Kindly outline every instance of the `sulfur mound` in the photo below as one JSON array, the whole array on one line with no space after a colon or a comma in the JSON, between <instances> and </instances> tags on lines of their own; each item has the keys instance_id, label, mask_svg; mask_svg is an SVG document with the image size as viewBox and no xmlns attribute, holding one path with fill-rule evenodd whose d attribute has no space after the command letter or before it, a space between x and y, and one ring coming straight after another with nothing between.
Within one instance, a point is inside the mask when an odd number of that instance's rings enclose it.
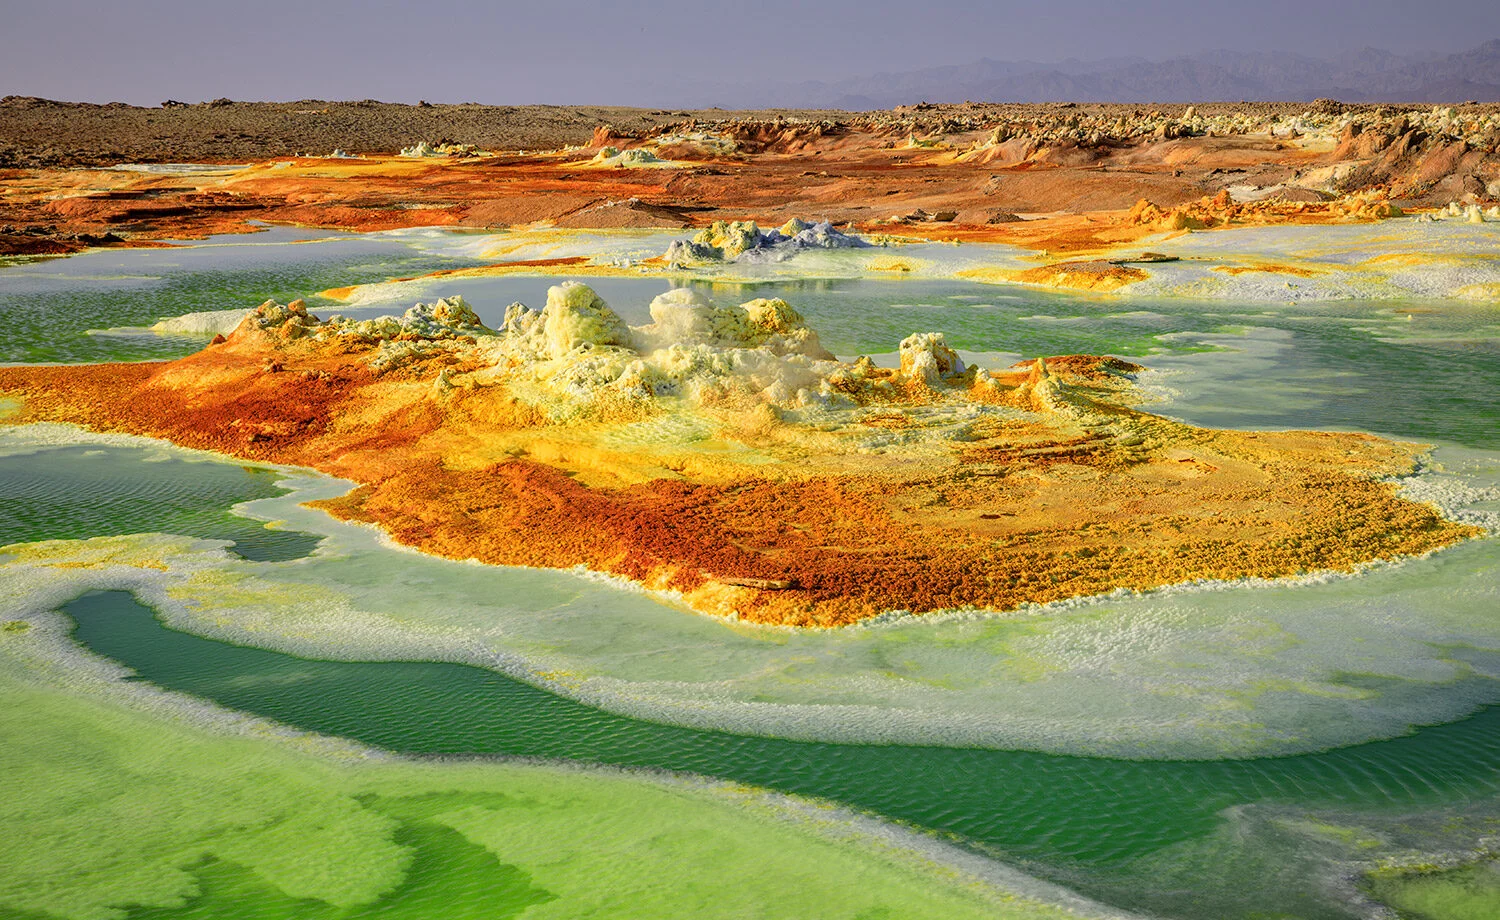
<instances>
[{"instance_id":1,"label":"sulfur mound","mask_svg":"<svg viewBox=\"0 0 1500 920\"><path fill-rule=\"evenodd\" d=\"M763 230L753 221L716 221L689 240L676 240L668 248L664 258L671 266L684 267L730 261L761 262L783 261L806 249L862 248L871 245L859 237L839 231L828 221L813 223L794 218L788 221L781 228Z\"/></svg>"},{"instance_id":2,"label":"sulfur mound","mask_svg":"<svg viewBox=\"0 0 1500 920\"><path fill-rule=\"evenodd\" d=\"M640 148L621 149L613 146L603 146L589 163L593 165L620 168L654 168L669 167L675 165L657 156L653 151Z\"/></svg>"},{"instance_id":3,"label":"sulfur mound","mask_svg":"<svg viewBox=\"0 0 1500 920\"><path fill-rule=\"evenodd\" d=\"M337 315L324 322L309 314L303 301L295 300L285 305L269 300L258 306L233 327L230 335L259 334L287 342L307 335L321 342L336 338L368 344L399 341L438 340L494 334L482 322L460 295L427 304L417 303L400 317L388 316L362 320L351 320Z\"/></svg>"},{"instance_id":4,"label":"sulfur mound","mask_svg":"<svg viewBox=\"0 0 1500 920\"><path fill-rule=\"evenodd\" d=\"M1486 209L1475 203L1464 205L1451 200L1445 207L1417 216L1418 221L1452 221L1476 224L1500 221L1500 206L1493 206Z\"/></svg>"},{"instance_id":5,"label":"sulfur mound","mask_svg":"<svg viewBox=\"0 0 1500 920\"><path fill-rule=\"evenodd\" d=\"M444 141L434 145L422 139L417 144L400 149L400 156L408 158L425 158L471 156L479 153L478 147L471 144L462 144Z\"/></svg>"},{"instance_id":6,"label":"sulfur mound","mask_svg":"<svg viewBox=\"0 0 1500 920\"><path fill-rule=\"evenodd\" d=\"M569 282L551 288L541 310L513 304L499 329L487 329L461 297L417 305L398 318L319 321L298 301L257 306L225 341L174 363L107 366L0 368L0 394L20 397L16 421L59 420L162 437L239 456L312 466L363 484L348 496L321 504L335 515L378 523L399 540L442 555L506 564L595 569L669 591L698 611L791 625L839 625L894 610L991 609L1209 578L1280 577L1435 550L1477 532L1399 494L1389 478L1411 473L1424 448L1348 433L1207 431L1138 411L1131 375L1140 367L1104 356L1062 356L992 372L963 361L938 331L913 334L899 343L897 368L834 358L795 308L779 298L719 306L691 290L671 290L650 304L651 323L632 328L589 287Z\"/></svg>"},{"instance_id":7,"label":"sulfur mound","mask_svg":"<svg viewBox=\"0 0 1500 920\"><path fill-rule=\"evenodd\" d=\"M917 333L903 340L899 346L901 373L915 380L919 380L930 386L965 377L965 364L953 350L946 345L946 340L942 333Z\"/></svg>"}]
</instances>

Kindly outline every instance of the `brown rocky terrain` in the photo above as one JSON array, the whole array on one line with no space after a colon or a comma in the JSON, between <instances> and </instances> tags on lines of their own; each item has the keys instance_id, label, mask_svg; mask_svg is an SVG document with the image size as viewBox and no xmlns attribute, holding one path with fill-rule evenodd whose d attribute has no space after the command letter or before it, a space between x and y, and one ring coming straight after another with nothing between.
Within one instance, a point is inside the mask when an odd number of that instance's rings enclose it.
<instances>
[{"instance_id":1,"label":"brown rocky terrain","mask_svg":"<svg viewBox=\"0 0 1500 920\"><path fill-rule=\"evenodd\" d=\"M326 154L337 148L355 153L394 153L417 142L451 140L500 151L543 150L587 143L597 127L610 124L629 131L645 130L690 118L711 120L727 116L720 110L661 110L608 106L489 106L476 104L415 106L370 100L342 102L311 100L284 103L223 101L144 108L121 103L101 105L9 96L0 99L0 167L56 167L109 166L127 162L251 163L277 157ZM840 112L798 112L797 117L826 118L848 117ZM742 112L735 117L775 118L776 112Z\"/></svg>"},{"instance_id":2,"label":"brown rocky terrain","mask_svg":"<svg viewBox=\"0 0 1500 920\"><path fill-rule=\"evenodd\" d=\"M1455 107L1233 104L1162 108L1119 105L921 105L880 112L698 113L579 107L402 106L379 103L231 103L145 108L72 104L7 96L0 104L0 254L42 254L246 229L249 219L352 230L414 226L686 227L745 217L776 225L792 217L817 217L866 229L941 239L1002 240L1053 253L1102 252L1151 232L1261 222L1370 220L1453 201L1488 204L1500 194L1500 105ZM184 174L107 169L125 162L249 163L240 171ZM642 150L671 165L635 160L602 166L593 157L605 149ZM415 158L394 155L417 142L452 142L455 155ZM328 159L335 147L364 158Z\"/></svg>"}]
</instances>

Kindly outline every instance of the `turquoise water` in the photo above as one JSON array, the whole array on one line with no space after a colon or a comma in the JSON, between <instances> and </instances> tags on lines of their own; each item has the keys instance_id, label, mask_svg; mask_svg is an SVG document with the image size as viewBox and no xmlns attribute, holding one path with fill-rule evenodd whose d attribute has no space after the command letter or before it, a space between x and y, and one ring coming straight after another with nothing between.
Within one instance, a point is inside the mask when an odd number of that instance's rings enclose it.
<instances>
[{"instance_id":1,"label":"turquoise water","mask_svg":"<svg viewBox=\"0 0 1500 920\"><path fill-rule=\"evenodd\" d=\"M1188 920L1279 917L1342 918L1372 916L1354 879L1378 857L1398 852L1411 827L1441 826L1411 852L1448 854L1473 846L1477 833L1452 816L1500 814L1500 708L1396 738L1294 757L1206 761L1123 760L965 747L825 743L672 726L613 714L490 671L458 664L414 661L322 661L217 641L165 626L129 593L105 590L67 604L81 645L135 669L143 681L303 728L414 754L500 754L684 771L829 799L932 831L1113 905ZM954 345L991 366L1040 353L1102 352L1142 358L1154 410L1206 425L1365 430L1488 451L1500 449L1500 309L1483 304L1322 302L1280 306L1072 297L956 282L843 280L704 287L718 301L785 296L838 354L885 353L913 330L943 330ZM305 296L323 288L454 266L455 261L377 237L300 243L291 232L237 245L107 254L0 268L0 361L81 361L172 356L199 347L186 339L87 334L87 330L146 325L161 317ZM252 563L287 563L322 551L318 535L264 526L229 509L278 494L276 470L192 461L175 454L69 445L0 458L0 544L157 532L228 541L231 552ZM554 279L508 277L435 283L432 295L461 293L492 323L513 299L539 306ZM1454 711L1500 700L1495 661L1459 643L1448 656L1472 667ZM632 323L647 321L646 305L669 281L602 278L595 287ZM1476 550L1469 593L1500 578ZM342 566L397 565L391 555L355 554ZM1381 675L1350 673L1346 688L1384 688ZM617 612L606 599L589 613L606 619ZM431 575L414 560L409 566L417 586ZM559 601L537 597L539 617Z\"/></svg>"},{"instance_id":2,"label":"turquoise water","mask_svg":"<svg viewBox=\"0 0 1500 920\"><path fill-rule=\"evenodd\" d=\"M203 341L145 334L99 334L122 327L149 327L160 319L198 312L251 309L269 297L284 302L301 297L318 309L330 303L316 295L318 291L344 284L372 282L467 264L469 260L419 253L397 242L368 237L277 228L261 233L182 244L174 249L98 250L72 257L0 266L0 363L84 363L174 358L201 349Z\"/></svg>"}]
</instances>

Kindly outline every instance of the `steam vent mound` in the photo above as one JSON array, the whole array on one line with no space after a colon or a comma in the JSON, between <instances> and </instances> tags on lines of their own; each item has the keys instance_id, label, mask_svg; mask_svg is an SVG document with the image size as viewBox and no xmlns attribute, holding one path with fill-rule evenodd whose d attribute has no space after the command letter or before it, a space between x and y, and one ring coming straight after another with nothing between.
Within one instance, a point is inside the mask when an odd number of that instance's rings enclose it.
<instances>
[{"instance_id":1,"label":"steam vent mound","mask_svg":"<svg viewBox=\"0 0 1500 920\"><path fill-rule=\"evenodd\" d=\"M1424 448L1352 433L1207 431L1137 411L1136 365L1100 355L1051 356L997 371L966 364L935 331L899 342L899 368L837 360L794 308L779 298L716 306L685 289L657 296L647 325L631 327L584 284L551 287L544 309L510 306L499 329L488 328L460 297L416 306L398 318L320 321L300 303L264 303L201 353L166 363L0 368L0 391L15 405L6 422L61 421L152 436L250 459L308 466L361 483L351 493L321 506L339 517L377 524L402 542L435 554L499 564L589 568L674 594L695 611L765 623L833 627L894 610L992 609L1197 580L1284 577L1430 551L1476 533L1401 495L1393 478L1412 473Z\"/></svg>"}]
</instances>

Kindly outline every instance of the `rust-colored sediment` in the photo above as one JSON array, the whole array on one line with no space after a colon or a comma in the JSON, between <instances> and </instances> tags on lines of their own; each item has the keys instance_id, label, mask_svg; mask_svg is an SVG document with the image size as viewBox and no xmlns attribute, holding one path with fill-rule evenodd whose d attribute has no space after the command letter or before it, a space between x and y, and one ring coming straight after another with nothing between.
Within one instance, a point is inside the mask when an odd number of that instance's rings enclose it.
<instances>
[{"instance_id":1,"label":"rust-colored sediment","mask_svg":"<svg viewBox=\"0 0 1500 920\"><path fill-rule=\"evenodd\" d=\"M715 442L643 452L608 446L612 419L554 424L503 382L448 386L476 365L463 347L432 352L384 373L370 364L371 347L280 341L242 326L228 341L176 362L0 368L0 393L21 402L7 422L59 421L156 437L252 460L309 466L362 483L353 493L318 505L339 517L376 523L404 543L444 556L507 564L590 568L679 592L697 610L770 623L833 627L897 608L920 612L967 606L1001 609L1124 588L1143 589L1202 578L1278 577L1431 551L1476 533L1402 497L1381 477L1410 471L1421 447L1361 435L1307 432L1248 433L1194 428L1130 409L1129 364L1081 355L988 375L966 392L922 392L911 386L869 409L858 429L919 433L927 417L914 410L976 399L1022 410L978 425L963 439L931 450L852 451L828 435L774 419L724 430ZM1049 374L1089 411L1087 418L1047 408L1040 380ZM754 450L757 462L737 460L736 448Z\"/></svg>"},{"instance_id":2,"label":"rust-colored sediment","mask_svg":"<svg viewBox=\"0 0 1500 920\"><path fill-rule=\"evenodd\" d=\"M595 132L589 147L483 157L405 158L367 148L368 159L249 156L254 164L230 174L152 175L93 168L0 168L0 255L67 253L98 245L137 245L154 240L248 231L253 220L362 231L417 226L610 228L704 226L715 220L753 219L774 227L793 217L826 219L862 230L942 240L1004 242L1039 251L1050 261L1085 261L1159 232L1264 224L1368 221L1398 215L1401 208L1484 200L1500 179L1496 134L1469 130L1492 112L1477 106L1441 122L1373 107L1353 107L1338 138L1299 138L1269 130L1264 106L1220 106L1212 123L1177 122L1177 115L1125 106L963 106L880 113L821 113L808 119L731 118ZM604 145L650 148L671 168L598 168L591 158ZM575 143L598 119L556 109L549 119L585 119L556 135ZM200 139L183 132L152 157L182 156ZM253 117L254 107L225 107L215 118ZM160 132L191 113L157 113ZM1264 200L1235 202L1229 189L1251 189ZM102 117L80 107L68 110L75 119ZM97 127L107 130L119 113L108 112Z\"/></svg>"}]
</instances>

